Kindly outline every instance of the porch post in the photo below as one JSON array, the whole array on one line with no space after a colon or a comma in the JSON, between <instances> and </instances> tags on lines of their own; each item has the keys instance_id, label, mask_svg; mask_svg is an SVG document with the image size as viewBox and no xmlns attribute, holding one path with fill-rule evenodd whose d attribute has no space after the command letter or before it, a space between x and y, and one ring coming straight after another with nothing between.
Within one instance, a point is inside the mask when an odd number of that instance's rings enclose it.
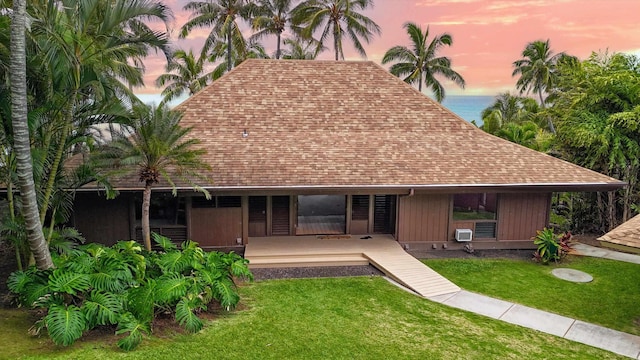
<instances>
[{"instance_id":1,"label":"porch post","mask_svg":"<svg viewBox=\"0 0 640 360\"><path fill-rule=\"evenodd\" d=\"M191 239L192 227L191 215L192 205L192 195L191 197L190 195L185 197L185 209L186 231L186 237L187 239Z\"/></svg>"},{"instance_id":2,"label":"porch post","mask_svg":"<svg viewBox=\"0 0 640 360\"><path fill-rule=\"evenodd\" d=\"M288 197L290 201L289 208L289 216L290 232L289 230L290 235L296 235L297 227L297 197L296 195L292 195Z\"/></svg>"},{"instance_id":3,"label":"porch post","mask_svg":"<svg viewBox=\"0 0 640 360\"><path fill-rule=\"evenodd\" d=\"M352 195L347 195L346 197L346 201L345 228L345 234L350 234L351 232L352 209Z\"/></svg>"},{"instance_id":4,"label":"porch post","mask_svg":"<svg viewBox=\"0 0 640 360\"><path fill-rule=\"evenodd\" d=\"M374 233L374 228L375 208L375 195L369 195L369 207L368 224L368 228L367 232L370 234Z\"/></svg>"},{"instance_id":5,"label":"porch post","mask_svg":"<svg viewBox=\"0 0 640 360\"><path fill-rule=\"evenodd\" d=\"M271 236L272 234L272 220L273 216L272 207L272 196L270 195L266 197L266 236Z\"/></svg>"},{"instance_id":6,"label":"porch post","mask_svg":"<svg viewBox=\"0 0 640 360\"><path fill-rule=\"evenodd\" d=\"M136 213L135 202L135 196L136 195L132 194L129 197L129 225L130 239L132 240L136 240L136 218L135 211Z\"/></svg>"}]
</instances>

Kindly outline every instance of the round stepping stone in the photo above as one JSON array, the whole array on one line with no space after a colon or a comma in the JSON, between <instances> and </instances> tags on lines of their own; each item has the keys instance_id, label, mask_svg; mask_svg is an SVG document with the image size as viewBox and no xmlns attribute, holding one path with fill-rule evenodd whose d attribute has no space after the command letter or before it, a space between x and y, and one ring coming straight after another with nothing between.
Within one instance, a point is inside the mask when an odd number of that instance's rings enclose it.
<instances>
[{"instance_id":1,"label":"round stepping stone","mask_svg":"<svg viewBox=\"0 0 640 360\"><path fill-rule=\"evenodd\" d=\"M557 277L561 279L573 282L580 283L585 283L593 281L593 277L587 273L577 270L566 268L559 268L552 270L552 274Z\"/></svg>"}]
</instances>

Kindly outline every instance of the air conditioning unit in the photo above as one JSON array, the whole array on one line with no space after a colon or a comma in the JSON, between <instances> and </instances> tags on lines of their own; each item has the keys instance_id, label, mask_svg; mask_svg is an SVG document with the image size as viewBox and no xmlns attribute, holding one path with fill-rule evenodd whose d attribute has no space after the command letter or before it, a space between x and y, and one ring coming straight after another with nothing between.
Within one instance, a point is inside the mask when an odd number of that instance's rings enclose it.
<instances>
[{"instance_id":1,"label":"air conditioning unit","mask_svg":"<svg viewBox=\"0 0 640 360\"><path fill-rule=\"evenodd\" d=\"M468 242L472 241L472 230L470 229L456 229L455 236L456 241L461 242Z\"/></svg>"}]
</instances>

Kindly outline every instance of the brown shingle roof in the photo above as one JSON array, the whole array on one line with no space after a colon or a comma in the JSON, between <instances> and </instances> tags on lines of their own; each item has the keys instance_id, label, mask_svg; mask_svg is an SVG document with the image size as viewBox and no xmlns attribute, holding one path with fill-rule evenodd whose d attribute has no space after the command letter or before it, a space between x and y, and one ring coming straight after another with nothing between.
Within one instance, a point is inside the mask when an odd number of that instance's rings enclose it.
<instances>
[{"instance_id":1,"label":"brown shingle roof","mask_svg":"<svg viewBox=\"0 0 640 360\"><path fill-rule=\"evenodd\" d=\"M611 243L636 248L640 248L640 215L637 215L604 235L597 240L599 240Z\"/></svg>"},{"instance_id":2,"label":"brown shingle roof","mask_svg":"<svg viewBox=\"0 0 640 360\"><path fill-rule=\"evenodd\" d=\"M372 62L248 60L177 107L185 113L181 124L193 127L192 134L199 138L208 152L205 158L213 169L211 176L214 188L347 187L418 187L486 186L490 187L517 186L620 187L622 183L600 174L486 134ZM120 187L140 187L140 184L120 184ZM244 129L249 136L243 137Z\"/></svg>"}]
</instances>

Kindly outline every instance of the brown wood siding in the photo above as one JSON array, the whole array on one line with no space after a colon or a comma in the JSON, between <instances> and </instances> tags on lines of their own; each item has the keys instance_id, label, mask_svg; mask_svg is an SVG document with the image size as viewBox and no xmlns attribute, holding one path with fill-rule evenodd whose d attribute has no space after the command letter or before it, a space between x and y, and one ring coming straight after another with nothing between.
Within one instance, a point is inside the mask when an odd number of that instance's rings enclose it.
<instances>
[{"instance_id":1,"label":"brown wood siding","mask_svg":"<svg viewBox=\"0 0 640 360\"><path fill-rule=\"evenodd\" d=\"M192 226L191 233L192 239L204 247L227 246L237 246L237 238L242 238L242 208L236 207L228 208L195 208L191 210L191 220Z\"/></svg>"},{"instance_id":2,"label":"brown wood siding","mask_svg":"<svg viewBox=\"0 0 640 360\"><path fill-rule=\"evenodd\" d=\"M435 195L423 195L405 196L399 198L398 229L398 241L403 242L438 241L447 241L448 233L448 226L450 209L450 195L446 194L439 194Z\"/></svg>"},{"instance_id":3,"label":"brown wood siding","mask_svg":"<svg viewBox=\"0 0 640 360\"><path fill-rule=\"evenodd\" d=\"M96 242L111 246L120 240L127 240L131 239L130 228L129 199L128 195L121 195L112 200L108 200L103 196L93 193L78 193L75 198L73 218L73 225L85 238L89 242Z\"/></svg>"},{"instance_id":4,"label":"brown wood siding","mask_svg":"<svg viewBox=\"0 0 640 360\"><path fill-rule=\"evenodd\" d=\"M521 193L519 194L503 194L499 195L497 240L501 241L516 240L527 240L536 235L536 231L542 229L548 225L548 215L550 207L550 193Z\"/></svg>"}]
</instances>

